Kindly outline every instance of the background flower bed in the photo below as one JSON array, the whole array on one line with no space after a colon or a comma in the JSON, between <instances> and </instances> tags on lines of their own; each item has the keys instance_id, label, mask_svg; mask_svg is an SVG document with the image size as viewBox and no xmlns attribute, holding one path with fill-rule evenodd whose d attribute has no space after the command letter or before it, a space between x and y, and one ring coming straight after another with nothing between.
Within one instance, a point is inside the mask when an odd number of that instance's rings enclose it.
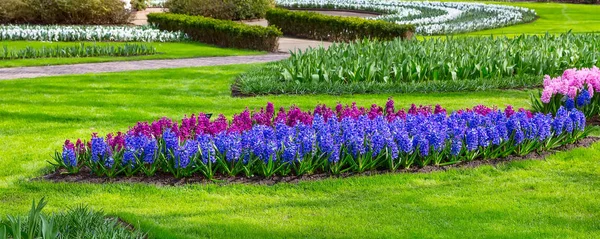
<instances>
[{"instance_id":1,"label":"background flower bed","mask_svg":"<svg viewBox=\"0 0 600 239\"><path fill-rule=\"evenodd\" d=\"M14 41L18 40L37 41L105 41L128 42L140 41L143 42L175 42L187 40L187 37L184 33L177 31L172 32L159 30L151 27L144 26L140 27L126 26L85 26L63 25L48 25L44 26L32 25L0 25L0 40L9 40Z\"/></svg>"},{"instance_id":2,"label":"background flower bed","mask_svg":"<svg viewBox=\"0 0 600 239\"><path fill-rule=\"evenodd\" d=\"M109 177L141 175L152 176L158 172L168 173L177 178L200 174L209 179L219 175L251 177L257 175L265 177L312 174L316 172L324 172L336 175L347 172L359 173L376 169L396 170L413 166L444 165L465 161L506 157L510 155L526 155L531 152L551 149L583 139L589 133L585 129L586 119L582 113L574 109L570 111L561 108L556 116L532 113L522 109L516 112L510 106L503 111L480 106L447 114L443 107L417 107L413 105L408 111L395 109L393 100L389 100L384 108L373 104L369 109L349 106L336 105L335 110L322 105L317 106L312 112L303 112L295 106L288 111L281 109L276 113L272 104L256 112L245 111L238 115L229 124L223 114L212 122L203 114L182 119L181 124L166 118L150 123L139 123L126 133L108 134L105 139L94 134L88 144L78 139L75 144L66 140L62 153L56 153L55 165L75 174L84 166L96 175Z\"/></svg>"},{"instance_id":3,"label":"background flower bed","mask_svg":"<svg viewBox=\"0 0 600 239\"><path fill-rule=\"evenodd\" d=\"M416 26L416 33L423 35L432 35L458 33L468 32L501 27L528 22L535 20L536 15L535 11L525 8L489 4L460 2L394 1L370 0L371 1L353 0L276 0L278 7L294 8L332 9L339 10L349 9L350 10L371 11L380 13L383 15L373 18L403 25L407 24Z\"/></svg>"},{"instance_id":4,"label":"background flower bed","mask_svg":"<svg viewBox=\"0 0 600 239\"><path fill-rule=\"evenodd\" d=\"M101 45L80 43L78 46L68 46L66 47L62 46L35 48L31 47L27 47L24 49L12 49L4 45L0 50L0 59L6 60L13 59L49 58L87 57L110 56L131 56L152 55L157 53L155 47L145 44L134 44L128 43L122 46L106 45Z\"/></svg>"},{"instance_id":5,"label":"background flower bed","mask_svg":"<svg viewBox=\"0 0 600 239\"><path fill-rule=\"evenodd\" d=\"M600 55L596 50L600 45L600 38L593 34L568 34L536 36L522 35L514 38L500 37L451 37L409 41L380 41L364 40L346 44L335 44L326 49L318 48L292 54L291 58L249 72L241 76L232 87L235 94L248 95L273 94L300 94L337 93L341 94L364 93L391 93L457 91L502 88L513 86L522 87L538 86L541 82L539 78L545 74L553 75L562 73L564 69L574 67L589 67L600 64L597 60Z\"/></svg>"}]
</instances>

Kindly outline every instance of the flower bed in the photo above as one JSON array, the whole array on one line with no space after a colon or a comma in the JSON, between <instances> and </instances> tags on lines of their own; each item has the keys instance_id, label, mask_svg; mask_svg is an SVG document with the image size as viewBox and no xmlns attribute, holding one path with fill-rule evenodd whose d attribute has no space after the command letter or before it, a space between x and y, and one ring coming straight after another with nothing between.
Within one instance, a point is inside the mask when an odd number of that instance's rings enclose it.
<instances>
[{"instance_id":1,"label":"flower bed","mask_svg":"<svg viewBox=\"0 0 600 239\"><path fill-rule=\"evenodd\" d=\"M411 107L408 111L395 109L394 103L391 99L384 107L374 105L369 108L359 108L354 104L347 106L338 105L333 109L320 104L312 111L304 112L295 106L287 111L283 108L276 112L272 103L259 111L246 111L234 116L230 123L222 114L211 122L203 113L184 118L181 123L165 118L150 123L140 122L125 133L108 134L105 138L93 133L90 141L66 141L61 152L56 152L55 165L67 173L78 173L83 167L99 176L111 177L141 175L152 176L158 172L171 174L177 178L198 175L211 179L217 175L236 176L260 176L265 177L293 175L308 175L321 172L337 175L348 172L359 173L375 169L396 170L415 166L444 165L465 161L506 157L510 155L525 155L531 152L552 149L584 138L588 133L585 129L585 117L580 111L561 108L555 117L539 113L535 114L522 109L516 111L509 107L504 110L482 106L456 111L448 115L443 107Z\"/></svg>"},{"instance_id":2,"label":"flower bed","mask_svg":"<svg viewBox=\"0 0 600 239\"><path fill-rule=\"evenodd\" d=\"M0 41L6 40L47 41L104 41L127 42L176 42L188 39L183 32L175 32L163 31L148 27L111 26L67 26L51 25L47 26L27 25L0 25Z\"/></svg>"},{"instance_id":3,"label":"flower bed","mask_svg":"<svg viewBox=\"0 0 600 239\"><path fill-rule=\"evenodd\" d=\"M346 10L356 10L377 12L383 14L382 16L374 17L374 19L382 20L392 22L403 25L415 25L417 34L429 35L468 32L500 27L527 22L534 20L536 15L535 11L526 8L477 3L432 2L391 1L375 0L366 1L361 0L276 0L277 6L289 8L308 8Z\"/></svg>"},{"instance_id":4,"label":"flower bed","mask_svg":"<svg viewBox=\"0 0 600 239\"><path fill-rule=\"evenodd\" d=\"M234 89L245 95L278 94L334 94L428 92L457 91L539 86L540 82L539 78L544 73L553 75L562 73L566 68L600 66L599 57L600 37L596 34L568 34L536 36L523 35L512 38L504 37L459 37L433 38L416 41L376 41L368 40L358 41L348 44L334 44L327 49L317 48L295 53L288 59L249 72L241 76L236 83Z\"/></svg>"},{"instance_id":5,"label":"flower bed","mask_svg":"<svg viewBox=\"0 0 600 239\"><path fill-rule=\"evenodd\" d=\"M283 8L318 9L349 10L367 11L380 13L383 15L373 18L403 25L415 25L417 34L430 35L470 32L487 29L504 27L511 25L533 21L536 16L535 10L519 7L490 4L458 2L396 1L374 0L276 0L276 5ZM155 2L164 2L164 0L152 0Z\"/></svg>"},{"instance_id":6,"label":"flower bed","mask_svg":"<svg viewBox=\"0 0 600 239\"><path fill-rule=\"evenodd\" d=\"M58 58L81 57L118 56L116 57L129 56L151 55L156 54L156 48L150 45L142 44L136 44L126 43L122 46L102 45L91 44L91 46L81 43L76 46L65 46L45 47L39 48L27 47L23 49L10 49L5 44L1 50L0 48L0 59L21 59L44 58Z\"/></svg>"},{"instance_id":7,"label":"flower bed","mask_svg":"<svg viewBox=\"0 0 600 239\"><path fill-rule=\"evenodd\" d=\"M532 96L532 105L536 111L547 113L555 113L563 106L569 109L578 109L584 112L587 117L592 117L600 115L600 86L600 69L594 66L593 68L585 68L580 70L574 69L567 70L560 76L553 79L547 74L544 79L544 88L539 97Z\"/></svg>"}]
</instances>

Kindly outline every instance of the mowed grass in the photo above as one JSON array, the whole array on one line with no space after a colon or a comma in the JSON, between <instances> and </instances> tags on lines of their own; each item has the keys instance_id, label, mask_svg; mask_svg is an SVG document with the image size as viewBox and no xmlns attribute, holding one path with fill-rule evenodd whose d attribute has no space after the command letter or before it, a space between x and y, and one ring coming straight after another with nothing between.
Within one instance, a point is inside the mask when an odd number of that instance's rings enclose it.
<instances>
[{"instance_id":1,"label":"mowed grass","mask_svg":"<svg viewBox=\"0 0 600 239\"><path fill-rule=\"evenodd\" d=\"M172 59L202 57L230 56L266 54L264 52L239 49L222 48L205 44L194 42L171 42L167 43L155 42L149 43L141 43L156 47L157 54L143 56L121 57L109 57L55 58L22 59L10 60L0 60L0 68L11 67L37 66L50 65L58 65L84 63L92 63L118 61L153 60L154 59ZM27 47L40 48L45 47L68 46L79 46L81 42L49 42L27 41L0 41L0 48L5 46L11 49L24 49ZM82 42L87 46L91 46L95 44L100 45L105 45L122 46L126 44L121 42Z\"/></svg>"},{"instance_id":2,"label":"mowed grass","mask_svg":"<svg viewBox=\"0 0 600 239\"><path fill-rule=\"evenodd\" d=\"M205 185L159 186L139 184L100 184L54 183L29 180L43 174L48 167L46 162L66 138L88 137L91 132L105 133L125 129L140 120L152 120L164 116L180 118L184 115L199 112L223 113L229 116L244 109L264 106L269 100L279 106L297 105L306 109L320 103L355 102L365 107L373 103L383 104L390 95L300 96L269 96L243 99L230 97L229 86L235 76L255 66L249 65L193 68L0 81L0 163L0 215L26 212L32 200L46 196L50 202L48 211L58 211L77 204L84 203L120 217L150 233L151 238L404 238L482 238L600 238L600 157L600 144L557 154L544 161L529 161L427 174L392 174L274 185ZM489 91L479 92L393 95L398 107L412 104L441 104L451 110L480 104L504 106L528 107L529 92L515 91Z\"/></svg>"},{"instance_id":3,"label":"mowed grass","mask_svg":"<svg viewBox=\"0 0 600 239\"><path fill-rule=\"evenodd\" d=\"M523 7L535 10L539 18L535 21L530 23L516 25L507 27L467 33L466 35L509 35L532 34L543 34L547 33L556 34L564 33L569 31L576 32L600 32L600 5L578 4L550 3L537 3L525 2L521 3L513 2L485 2L491 4L497 4Z\"/></svg>"}]
</instances>

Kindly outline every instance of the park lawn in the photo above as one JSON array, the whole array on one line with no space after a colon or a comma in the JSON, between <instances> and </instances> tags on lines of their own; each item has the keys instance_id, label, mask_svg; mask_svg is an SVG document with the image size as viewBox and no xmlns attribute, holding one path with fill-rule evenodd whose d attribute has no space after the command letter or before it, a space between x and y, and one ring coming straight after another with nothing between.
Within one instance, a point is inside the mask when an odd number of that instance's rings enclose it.
<instances>
[{"instance_id":1,"label":"park lawn","mask_svg":"<svg viewBox=\"0 0 600 239\"><path fill-rule=\"evenodd\" d=\"M561 33L565 33L569 31L581 33L594 32L600 32L600 5L576 4L552 3L538 3L524 2L520 3L514 2L485 2L489 4L495 4L508 5L529 8L535 10L539 18L535 21L531 23L520 24L512 26L501 28L480 31L468 33L465 35L507 35L511 36L523 34L541 34L550 33L554 34Z\"/></svg>"},{"instance_id":2,"label":"park lawn","mask_svg":"<svg viewBox=\"0 0 600 239\"><path fill-rule=\"evenodd\" d=\"M544 161L522 161L502 165L424 174L391 174L274 185L207 185L159 186L139 184L100 184L54 183L29 180L48 171L47 161L66 138L88 137L91 132L105 133L117 130L123 130L141 120L153 120L163 116L179 118L198 112L223 113L228 116L241 111L247 106L251 108L264 106L269 100L279 106L297 105L306 109L320 103L355 102L365 107L373 103L383 104L390 95L300 96L267 96L252 98L231 98L229 88L234 77L256 65L235 65L230 66L160 70L0 81L0 152L0 215L25 213L32 200L46 196L49 201L49 211L57 211L82 203L118 216L150 233L150 238L295 238L299 237L346 238L453 237L457 238L496 237L530 238L567 237L591 238L600 237L600 157L600 144L557 154ZM441 104L451 110L480 104L504 106L528 107L529 91L487 91L479 92L392 95L398 107L412 104Z\"/></svg>"},{"instance_id":3,"label":"park lawn","mask_svg":"<svg viewBox=\"0 0 600 239\"><path fill-rule=\"evenodd\" d=\"M149 43L137 42L143 44L147 44L156 47L158 54L143 56L121 57L93 57L71 58L46 58L28 59L6 60L0 60L0 68L11 67L37 66L52 65L58 65L84 63L144 60L165 59L173 59L203 57L228 56L252 55L265 54L266 52L238 49L223 48L195 42L170 42L166 43L158 42L153 42ZM50 42L28 41L0 41L0 47L6 46L10 49L23 49L29 46L35 48L63 46L71 46L78 45L82 42ZM85 45L91 45L95 44L102 45L123 45L128 43L116 42L84 42Z\"/></svg>"}]
</instances>

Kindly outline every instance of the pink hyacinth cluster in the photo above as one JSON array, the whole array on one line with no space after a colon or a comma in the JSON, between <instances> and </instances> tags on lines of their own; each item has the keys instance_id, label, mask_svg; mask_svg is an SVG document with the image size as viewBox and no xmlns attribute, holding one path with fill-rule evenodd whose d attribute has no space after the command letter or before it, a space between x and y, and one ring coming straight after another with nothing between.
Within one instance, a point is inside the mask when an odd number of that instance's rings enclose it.
<instances>
[{"instance_id":1,"label":"pink hyacinth cluster","mask_svg":"<svg viewBox=\"0 0 600 239\"><path fill-rule=\"evenodd\" d=\"M594 66L593 68L585 68L580 70L574 69L566 70L563 75L553 79L550 76L546 75L544 79L544 89L542 93L541 99L543 103L549 103L552 97L553 96L558 94L566 96L574 100L578 93L585 89L589 92L591 98L595 92L600 92L600 69Z\"/></svg>"}]
</instances>

